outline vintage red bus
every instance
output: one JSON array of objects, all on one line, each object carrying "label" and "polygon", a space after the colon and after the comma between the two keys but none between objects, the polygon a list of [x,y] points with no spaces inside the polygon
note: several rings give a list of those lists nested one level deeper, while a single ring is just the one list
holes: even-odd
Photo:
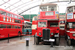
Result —
[{"label": "vintage red bus", "polygon": [[48,3],[50,4],[42,4],[40,7],[41,10],[40,13],[39,19],[37,21],[37,28],[35,36],[35,41],[36,45],[40,44],[38,43],[42,41],[47,42],[55,42],[57,46],[58,44],[59,46],[59,21],[60,23],[59,18],[59,12],[57,10],[57,4],[52,4]]},{"label": "vintage red bus", "polygon": [[64,37],[65,35],[65,20],[60,20],[60,31],[59,32],[61,37]]},{"label": "vintage red bus", "polygon": [[38,16],[34,16],[32,20],[32,35],[35,35],[37,27],[37,24]]},{"label": "vintage red bus", "polygon": [[24,21],[24,18],[21,16],[13,13],[0,8],[0,39],[5,38],[7,38],[9,33],[9,37],[18,36],[18,35],[22,34],[22,29]]},{"label": "vintage red bus", "polygon": [[75,4],[71,4],[73,3],[69,4],[67,8],[66,21],[65,28],[66,34],[67,44],[69,45],[73,44],[71,43],[75,41]]}]

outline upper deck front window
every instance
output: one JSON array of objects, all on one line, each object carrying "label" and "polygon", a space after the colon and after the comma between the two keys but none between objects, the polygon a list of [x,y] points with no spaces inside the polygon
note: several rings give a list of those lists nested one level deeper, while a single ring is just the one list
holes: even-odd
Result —
[{"label": "upper deck front window", "polygon": [[49,6],[48,9],[48,11],[56,11],[56,6]]},{"label": "upper deck front window", "polygon": [[55,4],[56,5],[52,4],[49,5],[50,4],[48,4],[46,5],[41,5],[40,7],[40,11],[58,11],[57,7],[58,8],[59,7]]},{"label": "upper deck front window", "polygon": [[73,6],[69,7],[67,9],[67,13],[73,12]]},{"label": "upper deck front window", "polygon": [[0,10],[0,14],[5,15],[6,15],[6,12]]},{"label": "upper deck front window", "polygon": [[38,22],[38,27],[46,27],[46,22]]},{"label": "upper deck front window", "polygon": [[48,16],[53,15],[53,12],[46,12],[45,15]]},{"label": "upper deck front window", "polygon": [[47,11],[47,6],[42,6],[40,7],[41,11]]}]

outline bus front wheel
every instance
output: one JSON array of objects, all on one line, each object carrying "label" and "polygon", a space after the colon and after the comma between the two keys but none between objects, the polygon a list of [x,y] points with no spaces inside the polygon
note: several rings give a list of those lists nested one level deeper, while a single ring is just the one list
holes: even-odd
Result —
[{"label": "bus front wheel", "polygon": [[37,46],[39,43],[38,37],[35,37],[35,42]]},{"label": "bus front wheel", "polygon": [[59,43],[59,38],[56,38],[56,44],[58,47]]},{"label": "bus front wheel", "polygon": [[68,38],[67,43],[70,47],[71,43],[71,40],[69,39]]}]

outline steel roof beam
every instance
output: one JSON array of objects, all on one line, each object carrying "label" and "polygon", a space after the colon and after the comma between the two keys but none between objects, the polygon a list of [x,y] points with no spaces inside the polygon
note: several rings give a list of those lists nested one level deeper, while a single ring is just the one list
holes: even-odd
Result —
[{"label": "steel roof beam", "polygon": [[31,3],[30,3],[21,7],[14,11],[14,12],[17,11],[17,10],[22,8],[33,3],[35,3],[37,2],[33,2]]},{"label": "steel roof beam", "polygon": [[29,10],[38,6],[40,5],[35,5],[37,6],[34,6],[25,10],[18,14],[20,15],[25,12]]},{"label": "steel roof beam", "polygon": [[[11,0],[7,0],[9,1],[5,2],[2,4],[0,4],[0,6],[4,5],[6,3],[7,3]],[[3,1],[4,0],[2,0],[2,1]]]},{"label": "steel roof beam", "polygon": [[[39,6],[41,5],[38,5],[34,6],[25,10],[18,14],[20,15],[25,12],[29,10],[38,6]],[[69,2],[67,1],[58,1],[56,2],[50,2],[48,3],[52,3],[63,2]],[[74,2],[75,2],[75,1],[71,1]]]},{"label": "steel roof beam", "polygon": [[26,2],[17,6],[12,9],[11,10],[15,9],[21,6],[22,5],[27,4],[25,3],[31,2],[29,1],[27,2]]},{"label": "steel roof beam", "polygon": [[4,9],[7,9],[12,6],[16,4],[22,0],[20,0],[16,2]]}]

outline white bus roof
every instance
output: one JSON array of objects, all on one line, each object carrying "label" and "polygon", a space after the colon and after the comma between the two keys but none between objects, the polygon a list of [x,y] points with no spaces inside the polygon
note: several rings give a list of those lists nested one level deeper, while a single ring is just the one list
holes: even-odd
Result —
[{"label": "white bus roof", "polygon": [[24,23],[29,22],[27,23],[31,23],[33,22],[25,21],[24,22]]},{"label": "white bus roof", "polygon": [[68,7],[75,6],[75,3],[71,3],[66,6]]}]

